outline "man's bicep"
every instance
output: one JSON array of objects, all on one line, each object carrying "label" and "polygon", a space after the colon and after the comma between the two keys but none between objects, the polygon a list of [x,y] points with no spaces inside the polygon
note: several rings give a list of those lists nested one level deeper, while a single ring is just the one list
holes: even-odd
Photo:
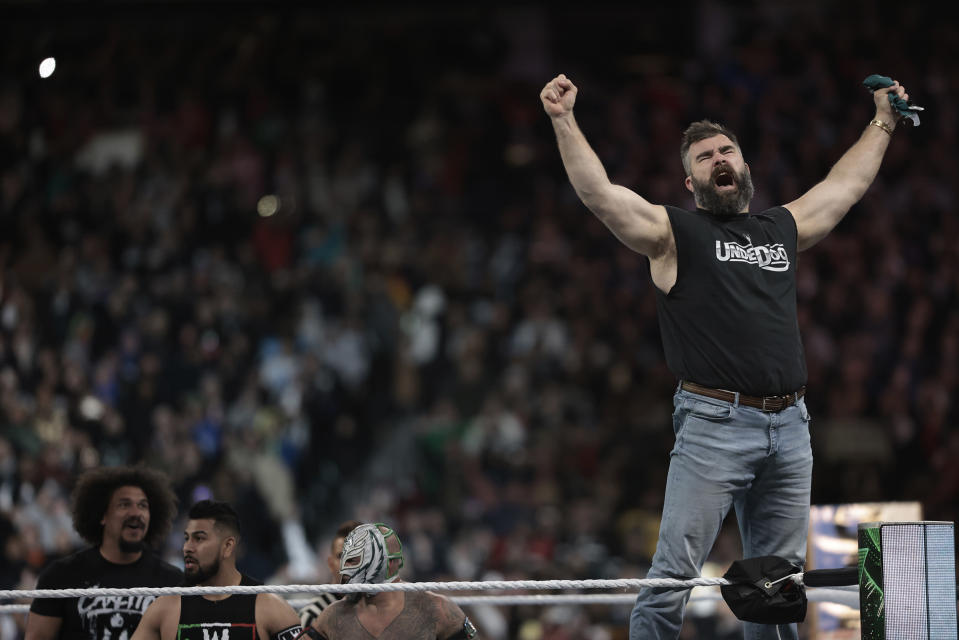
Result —
[{"label": "man's bicep", "polygon": [[24,640],[53,640],[58,636],[62,623],[62,617],[43,615],[30,610],[28,617]]},{"label": "man's bicep", "polygon": [[171,614],[167,611],[169,604],[168,598],[177,596],[167,596],[158,598],[149,604],[146,610],[140,620],[135,630],[131,640],[156,640],[161,638],[161,625],[166,616]]},{"label": "man's bicep", "polygon": [[823,181],[795,200],[783,206],[793,215],[797,230],[797,247],[800,251],[810,248],[829,233],[849,210],[853,203],[842,191],[827,181]]},{"label": "man's bicep", "polygon": [[668,215],[664,206],[653,204],[629,189],[618,185],[611,185],[608,197],[604,199],[603,204],[593,209],[594,213],[623,244],[637,252],[652,258],[662,255],[668,247],[671,231]]},{"label": "man's bicep", "polygon": [[438,620],[437,637],[441,640],[469,640],[478,637],[476,629],[461,608],[449,599],[445,597],[436,595],[436,604],[439,611]]},{"label": "man's bicep", "polygon": [[275,594],[267,593],[258,594],[256,616],[258,620],[263,620],[267,637],[273,640],[293,640],[301,635],[301,625],[299,617],[288,601]]},{"label": "man's bicep", "polygon": [[295,611],[288,605],[284,601],[284,606],[290,611],[282,610],[275,612],[273,619],[273,625],[269,632],[269,637],[273,640],[294,640],[302,635],[303,628]]}]

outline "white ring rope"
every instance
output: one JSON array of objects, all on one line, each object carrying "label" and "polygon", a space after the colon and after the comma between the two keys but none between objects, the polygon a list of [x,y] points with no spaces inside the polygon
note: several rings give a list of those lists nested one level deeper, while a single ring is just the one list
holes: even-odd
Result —
[{"label": "white ring rope", "polygon": [[[500,595],[452,596],[450,599],[457,604],[466,606],[475,605],[517,606],[526,605],[619,605],[634,604],[636,593],[612,593],[610,594],[528,594]],[[828,602],[841,604],[854,608],[859,608],[858,586],[851,587],[819,588],[807,592],[808,600],[812,602]],[[0,615],[22,613],[28,612],[30,605],[24,604],[0,605]],[[722,601],[722,596],[714,591],[693,595],[689,602]],[[296,610],[308,604],[312,600],[288,600],[291,606]]]},{"label": "white ring rope", "polygon": [[435,582],[398,582],[394,583],[322,585],[311,584],[293,585],[243,585],[225,586],[108,588],[19,590],[0,590],[0,599],[84,597],[89,596],[137,596],[235,594],[276,593],[374,593],[390,591],[443,591],[508,589],[633,589],[645,587],[683,589],[698,586],[718,586],[731,584],[725,578],[700,578],[685,580],[663,578],[639,579],[537,580],[469,582],[465,581]]}]

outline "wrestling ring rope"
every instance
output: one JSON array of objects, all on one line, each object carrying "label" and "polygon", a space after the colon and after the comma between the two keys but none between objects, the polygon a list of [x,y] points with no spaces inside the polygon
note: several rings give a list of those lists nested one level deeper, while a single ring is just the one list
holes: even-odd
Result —
[{"label": "wrestling ring rope", "polygon": [[[667,579],[563,580],[541,580],[462,582],[410,582],[365,584],[310,584],[201,587],[52,589],[44,590],[14,590],[0,591],[0,600],[20,600],[30,598],[52,598],[75,597],[239,594],[268,593],[299,595],[313,593],[364,593],[394,591],[453,591],[561,589],[633,589],[647,587],[686,588],[718,586],[730,584],[725,578],[698,578],[689,580]],[[451,600],[460,605],[486,605],[509,606],[532,605],[632,605],[636,597],[636,592],[600,594],[528,594],[451,596]],[[816,602],[831,602],[855,608],[859,606],[858,587],[821,588],[808,592],[808,600]],[[0,605],[0,614],[26,613],[30,608],[28,604]],[[692,596],[691,601],[721,601],[722,597],[717,591]],[[309,599],[289,599],[290,605],[297,609],[309,603]]]},{"label": "wrestling ring rope", "polygon": [[447,591],[511,589],[535,590],[540,589],[631,589],[647,587],[660,588],[689,588],[697,586],[718,586],[730,584],[728,580],[721,578],[695,578],[690,580],[668,579],[613,579],[493,581],[405,582],[362,584],[340,584],[246,585],[226,586],[111,588],[25,590],[0,590],[0,600],[14,598],[41,598],[132,595],[139,596],[237,594],[251,594],[267,592],[280,594],[301,593],[375,593],[391,591]]}]

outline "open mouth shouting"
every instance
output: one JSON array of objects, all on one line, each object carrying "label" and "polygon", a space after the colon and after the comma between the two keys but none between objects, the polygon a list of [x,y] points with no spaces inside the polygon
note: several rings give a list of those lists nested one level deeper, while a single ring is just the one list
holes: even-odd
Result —
[{"label": "open mouth shouting", "polygon": [[714,166],[708,178],[701,181],[691,177],[692,188],[697,206],[718,215],[731,215],[746,211],[754,191],[748,167],[744,167],[743,171],[738,171],[730,164],[723,162]]},{"label": "open mouth shouting", "polygon": [[725,166],[719,166],[713,173],[713,180],[716,187],[721,189],[725,187],[736,187],[736,182],[733,170]]}]

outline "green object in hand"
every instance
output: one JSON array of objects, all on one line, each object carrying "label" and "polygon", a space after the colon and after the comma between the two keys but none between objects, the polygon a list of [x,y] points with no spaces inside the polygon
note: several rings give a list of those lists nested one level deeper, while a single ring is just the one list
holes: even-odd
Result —
[{"label": "green object in hand", "polygon": [[[919,122],[918,111],[922,111],[924,108],[911,105],[897,95],[889,92],[888,96],[893,109],[898,113],[901,118],[906,118],[912,121],[914,126],[918,126]],[[873,74],[864,79],[863,85],[871,92],[892,86],[893,81],[890,77],[877,74]]]}]

